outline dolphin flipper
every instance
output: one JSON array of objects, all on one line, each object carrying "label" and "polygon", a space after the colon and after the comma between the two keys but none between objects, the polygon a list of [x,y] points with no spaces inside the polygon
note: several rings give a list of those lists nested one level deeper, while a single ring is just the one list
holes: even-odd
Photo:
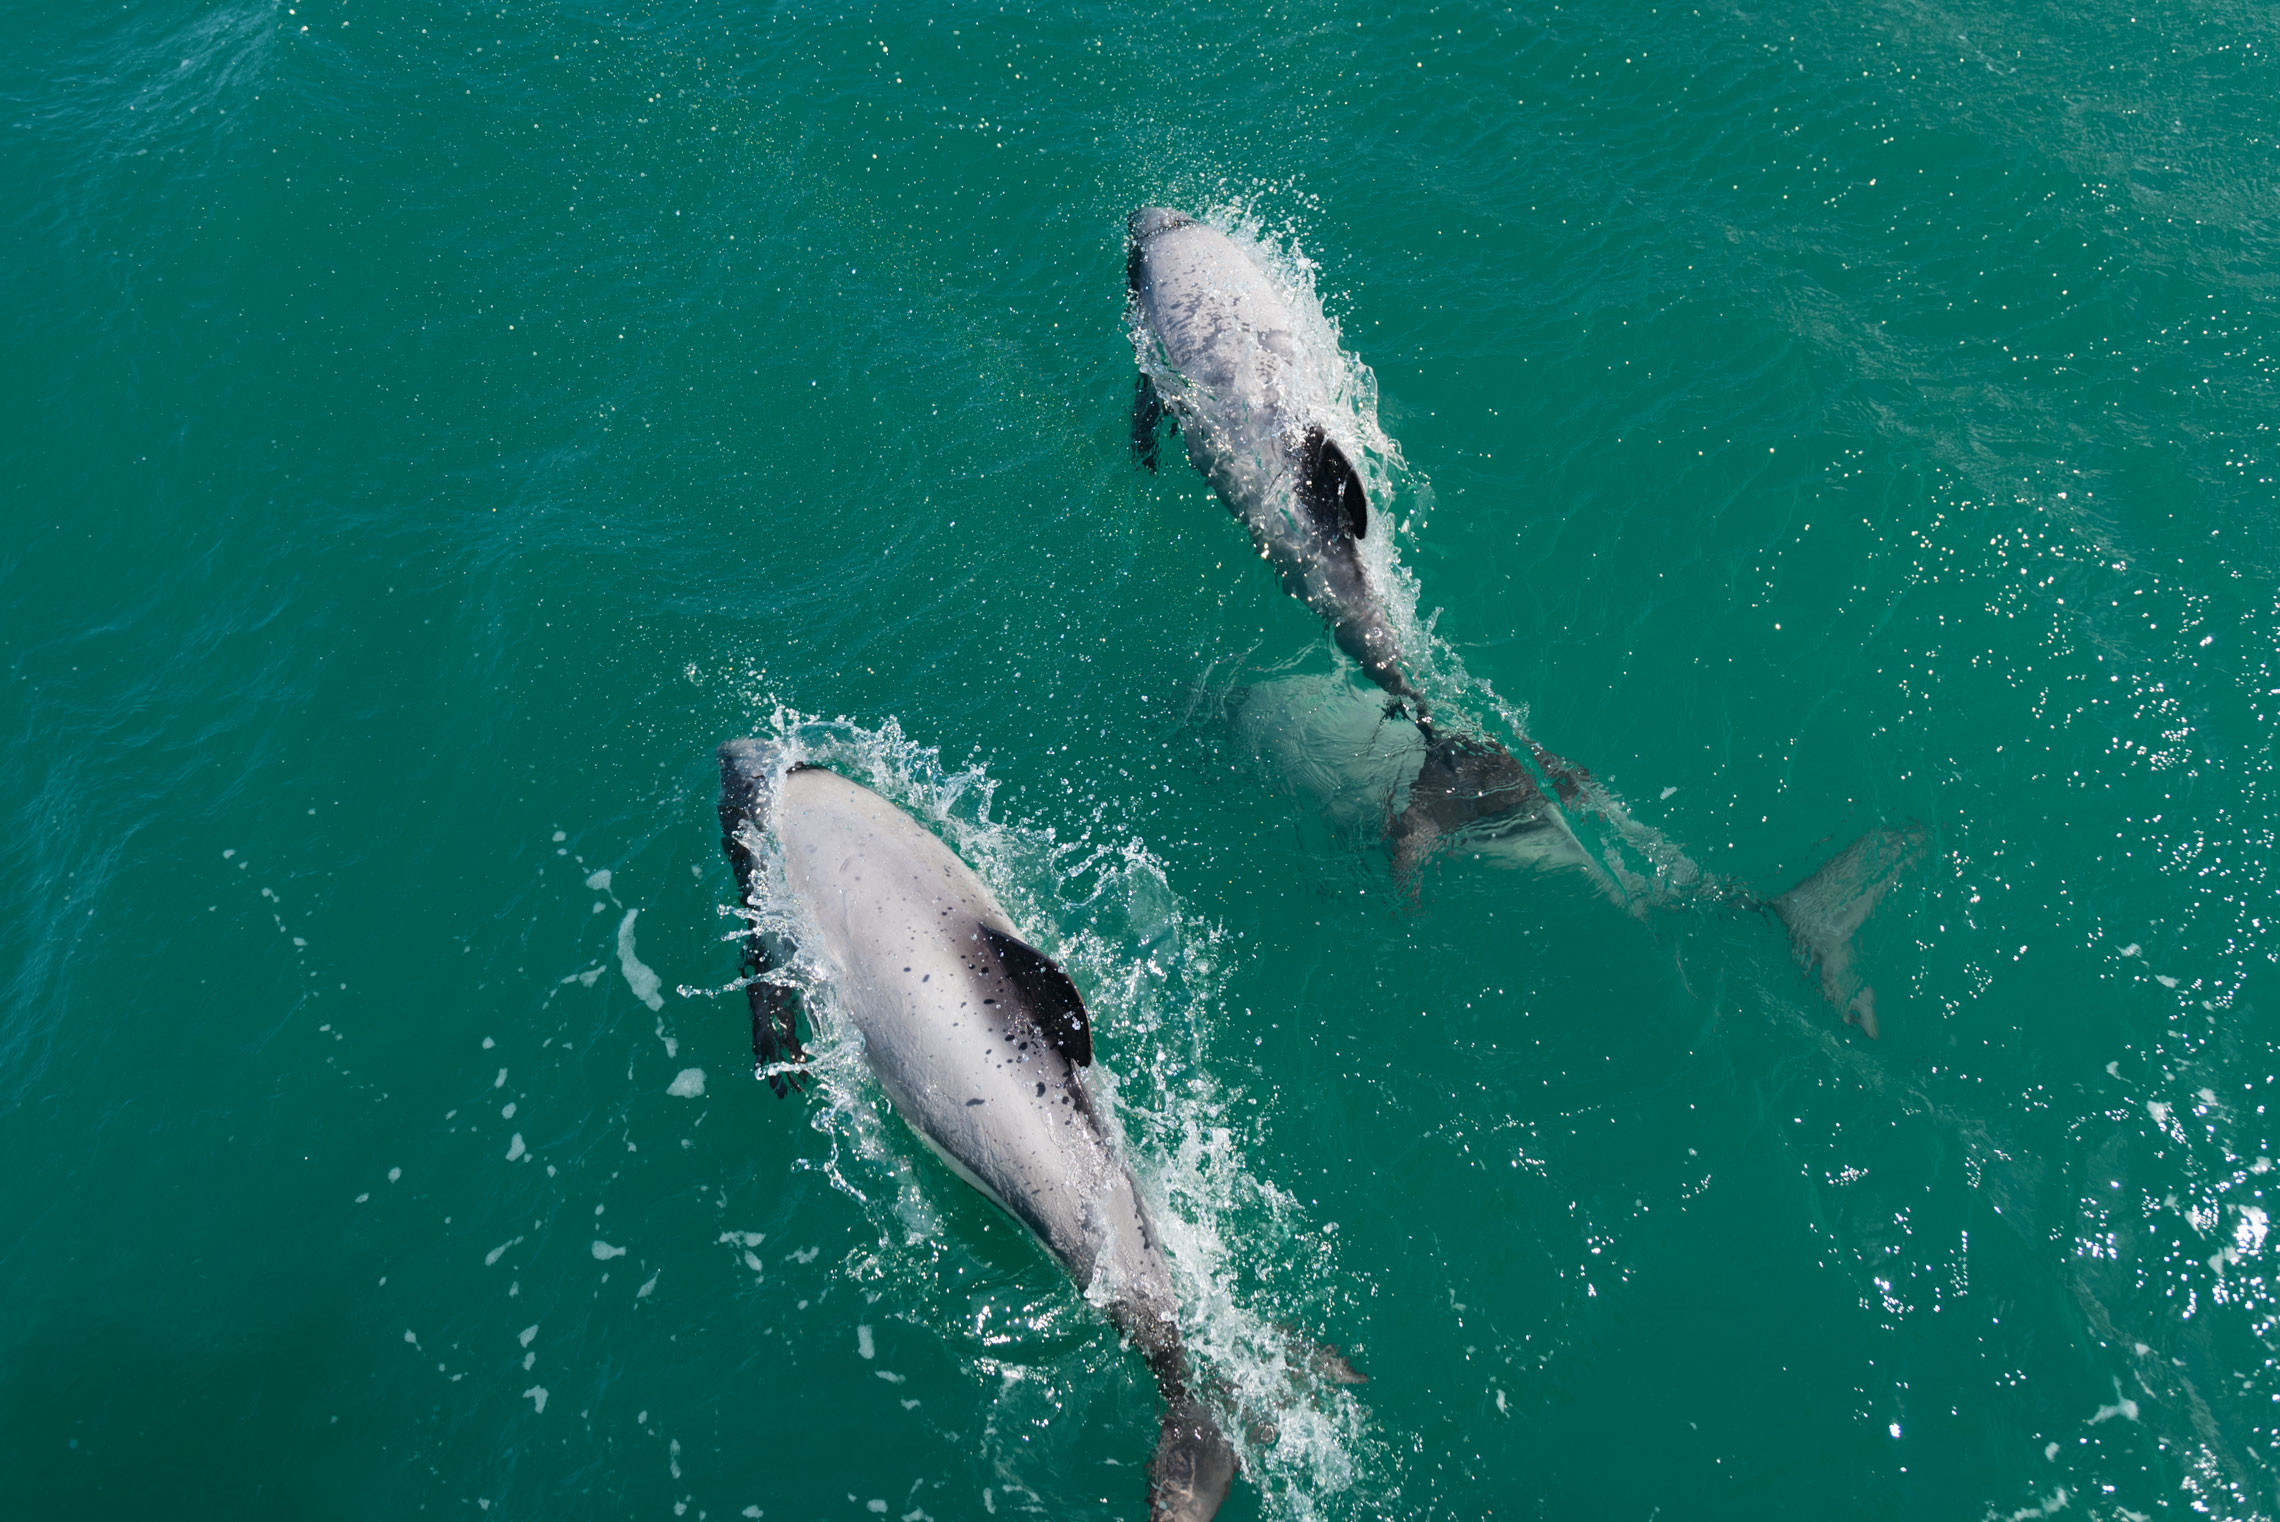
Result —
[{"label": "dolphin flipper", "polygon": [[1349,1386],[1369,1383],[1369,1376],[1355,1368],[1343,1352],[1333,1344],[1314,1339],[1292,1327],[1277,1323],[1284,1338],[1293,1380],[1304,1379],[1340,1386]]},{"label": "dolphin flipper", "polygon": [[1879,1035],[1872,988],[1856,968],[1856,933],[1905,868],[1920,857],[1925,837],[1921,826],[1911,825],[1898,829],[1877,829],[1864,834],[1790,891],[1771,901],[1771,907],[1790,935],[1793,953],[1806,972],[1818,973],[1823,995],[1872,1040]]},{"label": "dolphin flipper", "polygon": [[778,1098],[785,1097],[789,1089],[805,1090],[804,1074],[785,1070],[808,1059],[796,1036],[797,999],[791,991],[766,978],[773,964],[757,935],[750,937],[741,973],[746,978],[756,1076],[767,1082]]},{"label": "dolphin flipper", "polygon": [[[799,1072],[785,1073],[786,1065],[803,1063],[807,1057],[797,1038],[797,1000],[791,990],[767,978],[775,963],[764,936],[755,928],[744,940],[740,972],[746,983],[756,1075],[764,1079],[779,1098],[805,1085]],[[717,751],[723,786],[717,810],[722,829],[722,843],[736,876],[740,903],[750,903],[761,867],[752,845],[766,818],[767,783],[775,762],[769,748],[755,739],[726,741]]]},{"label": "dolphin flipper", "polygon": [[1134,458],[1152,472],[1158,470],[1158,435],[1160,425],[1165,415],[1165,408],[1148,375],[1142,372],[1137,378],[1131,417],[1131,446]]}]

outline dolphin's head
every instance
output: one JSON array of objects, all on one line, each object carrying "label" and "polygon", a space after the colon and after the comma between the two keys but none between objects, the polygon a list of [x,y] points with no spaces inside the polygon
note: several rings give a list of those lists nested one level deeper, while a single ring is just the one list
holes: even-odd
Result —
[{"label": "dolphin's head", "polygon": [[779,746],[752,737],[728,740],[718,747],[717,756],[722,780],[724,813],[733,794],[739,804],[755,811],[760,806],[779,759]]},{"label": "dolphin's head", "polygon": [[1137,245],[1159,232],[1188,225],[1192,219],[1178,211],[1161,207],[1142,207],[1131,213],[1128,219],[1128,239]]},{"label": "dolphin's head", "polygon": [[1158,233],[1189,225],[1192,219],[1177,211],[1160,207],[1143,207],[1132,212],[1128,218],[1127,271],[1128,290],[1136,294],[1140,293],[1145,274],[1146,256],[1144,250],[1146,243]]},{"label": "dolphin's head", "polygon": [[721,780],[718,814],[723,834],[723,842],[743,884],[752,864],[741,838],[742,827],[749,822],[756,830],[765,828],[769,795],[779,759],[779,746],[751,738],[739,738],[723,743],[717,751]]}]

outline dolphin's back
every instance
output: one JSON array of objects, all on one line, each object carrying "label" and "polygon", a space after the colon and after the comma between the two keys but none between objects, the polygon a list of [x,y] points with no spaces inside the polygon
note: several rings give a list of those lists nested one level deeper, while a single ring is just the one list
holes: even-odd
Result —
[{"label": "dolphin's back", "polygon": [[789,885],[808,909],[848,1014],[864,1038],[869,1063],[906,1121],[954,1168],[1031,1228],[1082,1285],[1106,1264],[1145,1302],[1132,1308],[1146,1316],[1171,1316],[1170,1278],[1130,1179],[1085,1091],[1078,1065],[1049,1036],[1026,991],[1013,979],[989,932],[1018,941],[1018,933],[994,895],[946,845],[886,799],[826,769],[791,771],[777,798],[775,819]]}]

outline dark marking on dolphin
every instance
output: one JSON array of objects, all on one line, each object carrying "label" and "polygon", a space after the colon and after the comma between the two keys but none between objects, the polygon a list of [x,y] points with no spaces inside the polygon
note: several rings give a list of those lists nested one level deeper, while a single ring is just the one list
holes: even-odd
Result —
[{"label": "dark marking on dolphin", "polygon": [[1309,428],[1304,442],[1296,494],[1309,519],[1326,538],[1342,535],[1353,541],[1366,536],[1368,519],[1367,495],[1357,473],[1335,442],[1317,425]]},{"label": "dark marking on dolphin", "polygon": [[1081,1068],[1090,1065],[1094,1057],[1088,1015],[1074,983],[1060,967],[1018,938],[982,924],[979,930],[1024,998],[1041,1034],[1057,1051]]}]

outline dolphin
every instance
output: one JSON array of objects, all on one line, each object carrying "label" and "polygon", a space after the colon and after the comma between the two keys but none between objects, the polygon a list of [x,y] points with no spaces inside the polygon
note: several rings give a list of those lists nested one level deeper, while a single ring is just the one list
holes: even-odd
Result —
[{"label": "dolphin", "polygon": [[[1091,1026],[1080,993],[1063,969],[1027,942],[988,887],[944,843],[883,797],[825,768],[782,765],[775,748],[746,738],[721,745],[719,821],[744,902],[754,903],[768,833],[780,845],[783,870],[883,1091],[917,1136],[959,1176],[1029,1229],[1144,1358],[1160,1386],[1166,1409],[1147,1480],[1151,1522],[1208,1522],[1229,1492],[1236,1467],[1234,1450],[1200,1394],[1181,1339],[1172,1277],[1162,1244],[1109,1121],[1089,1097],[1081,1075],[1094,1058]],[[745,951],[757,1057],[763,1076],[779,1081],[783,1056],[800,1057],[788,998],[765,974],[784,951],[754,931]]]},{"label": "dolphin", "polygon": [[[1614,900],[1641,914],[1650,902],[1681,897],[1729,902],[1771,913],[1787,929],[1796,958],[1829,1001],[1872,1038],[1878,1033],[1872,991],[1855,968],[1854,932],[1922,847],[1920,828],[1870,831],[1789,892],[1770,899],[1703,872],[1657,833],[1629,817],[1584,769],[1527,740],[1520,756],[1485,735],[1437,722],[1417,688],[1384,594],[1360,550],[1374,523],[1367,490],[1337,434],[1345,424],[1321,377],[1309,371],[1298,349],[1296,316],[1277,283],[1224,232],[1173,209],[1146,206],[1130,214],[1127,230],[1128,307],[1139,365],[1130,435],[1135,457],[1154,471],[1160,430],[1167,413],[1184,438],[1189,456],[1294,595],[1326,621],[1336,643],[1387,696],[1425,742],[1387,827],[1395,879],[1414,885],[1427,855],[1451,837],[1494,840],[1518,857],[1582,867]],[[1623,865],[1626,846],[1654,866],[1651,878]]]},{"label": "dolphin", "polygon": [[1402,666],[1400,641],[1359,551],[1372,523],[1366,488],[1333,431],[1338,422],[1299,362],[1291,308],[1271,280],[1221,231],[1166,208],[1142,208],[1129,218],[1128,285],[1142,341],[1158,347],[1170,385],[1161,393],[1145,370],[1137,383],[1133,433],[1135,452],[1154,470],[1156,428],[1167,406],[1180,425],[1191,457],[1281,576],[1286,588],[1326,620],[1338,645],[1395,698],[1415,704],[1417,697]]},{"label": "dolphin", "polygon": [[1396,876],[1411,880],[1436,841],[1485,820],[1501,832],[1568,832],[1559,802],[1572,802],[1586,778],[1579,769],[1532,745],[1532,768],[1487,737],[1438,726],[1410,676],[1386,597],[1360,551],[1374,524],[1367,489],[1336,435],[1342,424],[1319,377],[1309,373],[1298,352],[1295,315],[1276,283],[1223,232],[1174,210],[1149,206],[1130,214],[1126,282],[1142,371],[1136,385],[1132,437],[1135,456],[1154,470],[1158,430],[1168,411],[1185,440],[1189,456],[1293,594],[1323,618],[1338,645],[1415,725],[1427,742],[1427,755],[1390,830]]}]

